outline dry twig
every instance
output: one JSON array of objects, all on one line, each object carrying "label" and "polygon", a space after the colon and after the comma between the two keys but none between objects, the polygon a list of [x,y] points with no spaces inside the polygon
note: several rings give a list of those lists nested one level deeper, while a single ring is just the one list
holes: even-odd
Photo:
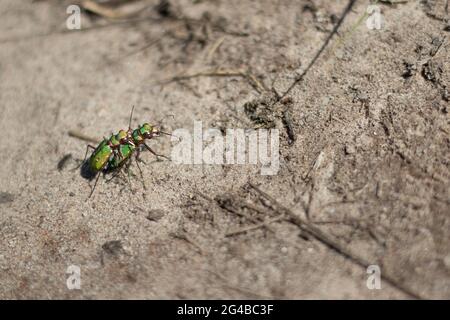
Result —
[{"label": "dry twig", "polygon": [[284,215],[280,215],[276,217],[271,219],[268,219],[260,223],[247,227],[228,232],[228,233],[225,234],[226,237],[228,237],[243,233],[261,228],[261,227],[265,227],[269,224],[273,222],[276,222],[285,219],[285,217]]},{"label": "dry twig", "polygon": [[260,93],[266,92],[266,89],[262,83],[252,74],[248,71],[241,69],[215,69],[213,70],[209,70],[196,72],[191,74],[182,74],[160,82],[159,84],[166,84],[177,81],[195,78],[202,77],[241,77],[247,79],[252,86]]},{"label": "dry twig", "polygon": [[96,143],[96,144],[100,142],[100,140],[90,137],[78,131],[74,130],[69,130],[68,133],[69,136],[80,139],[81,140],[88,142]]}]

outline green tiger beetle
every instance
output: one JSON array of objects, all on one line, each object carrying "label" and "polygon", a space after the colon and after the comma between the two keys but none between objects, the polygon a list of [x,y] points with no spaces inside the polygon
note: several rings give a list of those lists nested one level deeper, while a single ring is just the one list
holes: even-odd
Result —
[{"label": "green tiger beetle", "polygon": [[89,198],[92,196],[98,181],[101,171],[104,174],[115,171],[119,172],[125,164],[130,165],[132,159],[131,155],[135,154],[135,160],[143,180],[142,171],[138,163],[143,161],[139,158],[141,145],[143,146],[154,155],[157,157],[162,157],[171,160],[166,156],[158,154],[149,147],[145,140],[158,137],[162,134],[172,136],[171,134],[160,130],[157,126],[153,126],[148,123],[138,126],[138,129],[131,130],[131,123],[134,109],[133,105],[131,112],[128,130],[120,130],[117,134],[113,134],[108,138],[104,138],[97,147],[91,145],[87,145],[85,157],[81,164],[85,163],[89,149],[90,148],[94,150],[87,162],[89,171],[97,176],[94,186],[91,191]]}]

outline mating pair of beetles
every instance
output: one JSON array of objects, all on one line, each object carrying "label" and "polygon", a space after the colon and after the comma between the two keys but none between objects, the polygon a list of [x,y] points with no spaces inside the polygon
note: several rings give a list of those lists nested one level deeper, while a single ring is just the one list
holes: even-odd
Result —
[{"label": "mating pair of beetles", "polygon": [[171,134],[161,131],[159,127],[150,125],[149,123],[145,123],[136,129],[131,129],[131,123],[134,109],[134,105],[131,111],[128,130],[120,130],[117,134],[113,134],[108,138],[104,137],[103,141],[96,147],[91,145],[87,145],[85,157],[82,163],[85,163],[89,149],[94,149],[87,163],[89,171],[97,176],[94,186],[91,191],[89,198],[91,197],[94,191],[101,173],[118,171],[126,164],[130,164],[134,152],[135,154],[136,163],[142,177],[142,171],[139,165],[140,157],[140,147],[143,146],[149,151],[157,157],[169,158],[163,155],[158,154],[154,151],[146,144],[145,140],[160,136],[162,134],[171,136]]}]

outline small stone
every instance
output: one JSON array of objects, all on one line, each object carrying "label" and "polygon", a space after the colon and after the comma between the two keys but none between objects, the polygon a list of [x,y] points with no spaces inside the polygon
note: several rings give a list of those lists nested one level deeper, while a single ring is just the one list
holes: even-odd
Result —
[{"label": "small stone", "polygon": [[14,201],[14,195],[10,193],[6,192],[0,192],[0,204],[2,204]]},{"label": "small stone", "polygon": [[450,269],[450,255],[447,255],[447,256],[443,258],[444,265],[449,269]]},{"label": "small stone", "polygon": [[413,63],[405,61],[403,64],[404,64],[404,73],[403,71],[402,77],[406,79],[412,76],[416,73],[417,69],[417,66]]},{"label": "small stone", "polygon": [[348,154],[354,154],[356,151],[356,149],[354,145],[346,145],[345,148],[345,153]]},{"label": "small stone", "polygon": [[122,252],[123,248],[122,244],[120,240],[112,240],[114,241],[109,241],[105,243],[102,245],[102,249],[107,253],[111,255],[117,255]]},{"label": "small stone", "polygon": [[147,219],[151,221],[157,221],[161,219],[165,214],[163,210],[156,209],[154,210],[149,211],[148,216],[147,214]]}]

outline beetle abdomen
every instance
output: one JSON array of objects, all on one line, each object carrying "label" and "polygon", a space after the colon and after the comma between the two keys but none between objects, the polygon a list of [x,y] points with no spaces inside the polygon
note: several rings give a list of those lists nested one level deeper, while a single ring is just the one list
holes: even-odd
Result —
[{"label": "beetle abdomen", "polygon": [[103,140],[99,145],[91,156],[89,160],[89,166],[92,171],[96,172],[102,170],[108,162],[112,153],[112,148],[108,145],[107,140]]}]

